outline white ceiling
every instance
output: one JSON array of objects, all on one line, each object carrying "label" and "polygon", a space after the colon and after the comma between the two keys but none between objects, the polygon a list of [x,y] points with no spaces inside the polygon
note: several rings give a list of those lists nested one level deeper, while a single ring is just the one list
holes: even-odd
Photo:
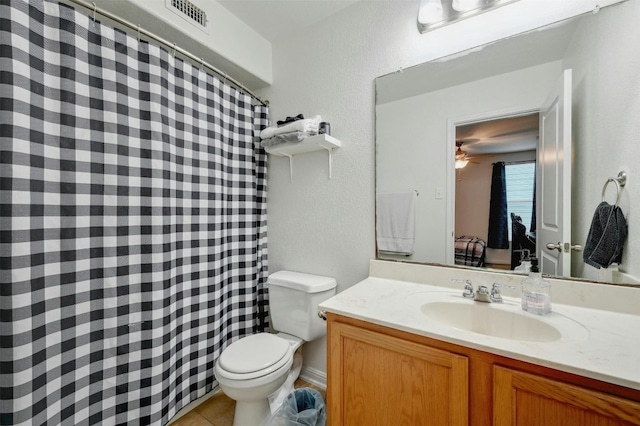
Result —
[{"label": "white ceiling", "polygon": [[456,142],[463,142],[462,149],[471,155],[500,154],[536,150],[538,144],[539,128],[539,113],[529,115],[505,118],[464,125],[456,127]]},{"label": "white ceiling", "polygon": [[266,39],[273,43],[292,35],[338,12],[361,0],[217,0],[220,4],[251,27]]}]

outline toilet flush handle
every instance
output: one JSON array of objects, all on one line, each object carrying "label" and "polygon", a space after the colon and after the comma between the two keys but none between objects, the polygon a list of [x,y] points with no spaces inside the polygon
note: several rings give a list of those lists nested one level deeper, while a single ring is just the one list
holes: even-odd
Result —
[{"label": "toilet flush handle", "polygon": [[326,321],[327,319],[327,312],[323,310],[319,310],[317,313],[318,317],[323,320]]}]

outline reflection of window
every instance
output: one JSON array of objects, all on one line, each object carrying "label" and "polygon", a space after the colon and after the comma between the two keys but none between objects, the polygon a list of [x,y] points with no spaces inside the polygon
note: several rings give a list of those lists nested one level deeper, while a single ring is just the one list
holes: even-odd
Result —
[{"label": "reflection of window", "polygon": [[[526,162],[528,163],[508,164],[505,165],[505,170],[508,213],[514,213],[522,218],[522,222],[527,228],[529,232],[532,216],[533,203],[534,195],[535,167],[535,162]],[[512,227],[510,214],[508,214],[509,225],[508,226],[509,239],[511,242],[511,233]]]}]

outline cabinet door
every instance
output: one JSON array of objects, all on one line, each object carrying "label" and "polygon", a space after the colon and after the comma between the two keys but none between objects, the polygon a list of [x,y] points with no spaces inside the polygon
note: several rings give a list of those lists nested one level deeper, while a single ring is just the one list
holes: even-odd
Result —
[{"label": "cabinet door", "polygon": [[468,424],[468,361],[465,357],[380,333],[337,322],[329,322],[329,359],[328,378],[329,424],[334,426],[413,425],[436,426]]},{"label": "cabinet door", "polygon": [[640,425],[640,403],[622,398],[518,371],[496,366],[494,370],[494,426],[561,426],[574,425],[587,426]]}]

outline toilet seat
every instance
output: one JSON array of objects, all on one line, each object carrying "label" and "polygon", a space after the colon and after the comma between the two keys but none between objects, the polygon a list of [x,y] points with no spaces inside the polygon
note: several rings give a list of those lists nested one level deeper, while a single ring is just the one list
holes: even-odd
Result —
[{"label": "toilet seat", "polygon": [[217,362],[217,373],[225,378],[233,380],[248,380],[267,375],[279,369],[291,360],[293,353],[290,343],[286,340],[270,333],[259,333],[254,335],[243,337],[224,349]]}]

